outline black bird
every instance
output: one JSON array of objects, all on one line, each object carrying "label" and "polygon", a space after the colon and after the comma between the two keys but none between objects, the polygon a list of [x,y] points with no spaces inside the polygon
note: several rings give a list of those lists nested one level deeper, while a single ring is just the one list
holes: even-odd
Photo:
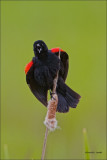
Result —
[{"label": "black bird", "polygon": [[52,90],[53,86],[53,81],[56,76],[58,69],[59,71],[59,76],[57,84],[57,88],[56,91],[58,95],[58,103],[57,110],[58,112],[62,112],[64,113],[69,111],[69,107],[76,108],[77,105],[81,96],[74,91],[65,84],[66,76],[67,78],[68,68],[68,62],[69,58],[67,53],[63,50],[61,49],[60,57],[60,61],[58,57],[59,49],[60,48],[54,48],[50,50],[48,50],[48,48],[46,44],[41,40],[37,40],[39,41],[34,42],[33,48],[35,56],[33,58],[31,62],[26,65],[25,69],[26,77],[26,81],[35,97],[43,104],[46,106],[47,106],[47,96],[48,90]]}]

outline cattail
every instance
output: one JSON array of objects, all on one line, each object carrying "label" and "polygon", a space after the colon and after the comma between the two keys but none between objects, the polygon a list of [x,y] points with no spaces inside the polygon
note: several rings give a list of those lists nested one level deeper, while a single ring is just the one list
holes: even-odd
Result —
[{"label": "cattail", "polygon": [[[53,87],[52,94],[53,92],[52,96],[53,95],[49,102],[48,101],[47,111],[47,115],[46,115],[44,123],[49,130],[52,131],[56,129],[57,127],[56,112],[58,101],[58,97],[56,93],[56,90],[58,78],[59,71],[58,70],[56,77],[54,79],[53,83]],[[60,48],[59,50],[59,56],[58,56],[60,60]]]},{"label": "cattail", "polygon": [[[58,97],[56,93],[56,90],[58,78],[59,71],[58,70],[56,77],[54,79],[53,83],[52,98],[49,100],[47,108],[47,112],[44,123],[46,125],[46,129],[44,142],[43,147],[42,156],[41,160],[44,160],[46,145],[47,138],[48,134],[48,130],[53,131],[57,128],[57,126],[56,113],[58,101]],[[59,56],[58,56],[60,60],[60,47],[59,49]]]},{"label": "cattail", "polygon": [[52,131],[56,129],[57,127],[56,112],[58,102],[58,98],[57,94],[54,94],[52,98],[48,103],[47,110],[47,115],[46,115],[44,123],[49,130]]}]

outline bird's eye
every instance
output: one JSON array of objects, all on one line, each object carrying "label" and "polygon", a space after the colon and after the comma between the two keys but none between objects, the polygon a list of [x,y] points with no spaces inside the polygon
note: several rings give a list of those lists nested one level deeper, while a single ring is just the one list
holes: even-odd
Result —
[{"label": "bird's eye", "polygon": [[39,44],[37,44],[36,47],[39,51],[41,47],[41,45]]}]

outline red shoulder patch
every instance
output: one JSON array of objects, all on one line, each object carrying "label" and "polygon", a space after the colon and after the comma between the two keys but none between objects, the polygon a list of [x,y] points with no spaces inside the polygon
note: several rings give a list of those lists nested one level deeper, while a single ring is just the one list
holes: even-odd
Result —
[{"label": "red shoulder patch", "polygon": [[[59,48],[52,48],[51,51],[53,53],[59,52]],[[61,49],[61,52],[63,52],[65,51]]]},{"label": "red shoulder patch", "polygon": [[29,71],[33,64],[33,61],[29,62],[25,67],[25,73],[26,75],[28,71]]}]

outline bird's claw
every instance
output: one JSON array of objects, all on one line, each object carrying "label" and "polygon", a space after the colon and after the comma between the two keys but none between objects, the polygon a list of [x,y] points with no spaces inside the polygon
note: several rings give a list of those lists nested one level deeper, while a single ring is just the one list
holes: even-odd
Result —
[{"label": "bird's claw", "polygon": [[55,101],[56,100],[53,96],[54,93],[55,95],[55,93],[50,91],[50,96],[52,100],[52,97]]}]

